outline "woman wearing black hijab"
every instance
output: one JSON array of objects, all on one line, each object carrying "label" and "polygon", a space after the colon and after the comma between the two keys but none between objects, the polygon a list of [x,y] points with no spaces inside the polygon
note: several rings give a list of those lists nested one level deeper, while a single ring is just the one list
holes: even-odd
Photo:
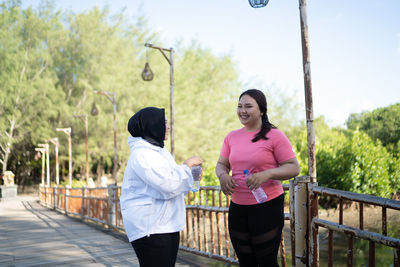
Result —
[{"label": "woman wearing black hijab", "polygon": [[128,137],[131,154],[127,163],[124,175],[120,200],[123,220],[125,230],[138,258],[141,267],[175,266],[179,243],[179,232],[184,229],[186,217],[184,195],[193,187],[193,178],[191,172],[191,167],[203,163],[199,157],[194,156],[186,160],[183,165],[178,165],[170,154],[164,147],[164,142],[168,137],[168,128],[164,109],[148,107],[141,110],[131,117],[128,123],[128,131],[132,135]]}]

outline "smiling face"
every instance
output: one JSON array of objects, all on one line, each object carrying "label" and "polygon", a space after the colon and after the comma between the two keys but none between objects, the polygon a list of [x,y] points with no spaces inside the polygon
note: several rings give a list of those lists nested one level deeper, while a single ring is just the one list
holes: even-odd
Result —
[{"label": "smiling face", "polygon": [[250,96],[246,94],[239,99],[239,101],[237,110],[237,114],[240,121],[245,127],[248,131],[253,131],[261,129],[261,125],[262,121],[261,119],[262,113],[261,113],[258,105],[255,99]]}]

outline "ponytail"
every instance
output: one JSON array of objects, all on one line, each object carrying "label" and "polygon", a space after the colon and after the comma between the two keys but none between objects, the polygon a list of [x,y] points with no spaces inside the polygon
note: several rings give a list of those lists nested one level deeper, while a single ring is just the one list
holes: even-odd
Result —
[{"label": "ponytail", "polygon": [[266,136],[266,135],[273,127],[275,130],[276,126],[269,122],[269,120],[267,114],[264,112],[262,116],[262,123],[260,131],[257,133],[251,141],[254,143],[261,139],[268,140],[268,139]]}]

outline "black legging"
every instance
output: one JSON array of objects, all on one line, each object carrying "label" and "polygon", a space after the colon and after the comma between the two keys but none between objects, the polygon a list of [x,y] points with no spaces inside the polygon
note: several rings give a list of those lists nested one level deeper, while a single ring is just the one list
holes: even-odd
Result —
[{"label": "black legging", "polygon": [[174,232],[176,233],[155,234],[141,238],[137,240],[132,241],[131,243],[138,258],[141,267],[171,267],[175,266],[178,251],[179,243],[179,232]]},{"label": "black legging", "polygon": [[239,261],[241,267],[251,267],[255,266],[264,267],[272,267],[279,266],[277,262],[277,256],[281,238],[281,235],[284,223],[284,217],[283,208],[284,196],[283,194],[278,197],[261,204],[251,205],[239,205],[232,202],[230,204],[228,219],[229,223],[229,231],[232,244],[238,257]]}]

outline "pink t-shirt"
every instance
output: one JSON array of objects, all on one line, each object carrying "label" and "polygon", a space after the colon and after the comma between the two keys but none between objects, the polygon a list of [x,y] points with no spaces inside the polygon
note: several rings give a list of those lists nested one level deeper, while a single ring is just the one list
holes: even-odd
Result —
[{"label": "pink t-shirt", "polygon": [[[257,204],[256,200],[246,184],[243,172],[246,168],[251,173],[257,173],[269,169],[278,167],[280,163],[296,157],[290,142],[283,132],[277,129],[271,129],[266,135],[268,140],[261,139],[253,143],[252,140],[257,132],[246,132],[245,127],[231,132],[225,138],[220,155],[229,159],[230,167],[232,171],[232,176],[238,185],[234,190],[231,198],[234,203],[242,205],[250,205]],[[283,189],[280,181],[271,179],[261,185],[270,200],[274,199],[283,193]]]}]

